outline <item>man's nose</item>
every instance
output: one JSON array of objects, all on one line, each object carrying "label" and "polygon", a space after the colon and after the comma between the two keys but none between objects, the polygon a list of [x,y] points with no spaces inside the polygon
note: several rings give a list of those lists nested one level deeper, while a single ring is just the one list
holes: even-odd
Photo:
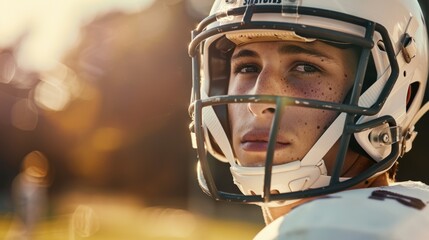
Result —
[{"label": "man's nose", "polygon": [[[281,76],[273,71],[273,69],[264,68],[260,73],[256,82],[252,90],[253,94],[258,95],[280,95],[281,91],[280,80],[281,82]],[[275,113],[275,104],[265,103],[252,102],[248,104],[248,110],[255,116],[263,115],[266,114],[270,115]]]},{"label": "man's nose", "polygon": [[248,110],[255,116],[264,116],[273,115],[275,112],[275,105],[273,104],[259,103],[255,103],[251,102],[253,103],[248,103]]}]

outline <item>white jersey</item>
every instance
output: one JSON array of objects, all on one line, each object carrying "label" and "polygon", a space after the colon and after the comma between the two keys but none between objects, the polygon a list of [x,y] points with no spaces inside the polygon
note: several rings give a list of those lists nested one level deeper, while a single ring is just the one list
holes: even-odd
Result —
[{"label": "white jersey", "polygon": [[397,183],[390,186],[350,190],[328,195],[306,203],[297,207],[287,214],[275,220],[256,235],[255,240],[286,239],[290,240],[303,239],[321,240],[326,239],[333,240],[337,239],[358,240],[364,239],[369,240],[379,239],[400,240],[410,239],[417,240],[429,240],[429,186],[422,183],[409,181]]}]

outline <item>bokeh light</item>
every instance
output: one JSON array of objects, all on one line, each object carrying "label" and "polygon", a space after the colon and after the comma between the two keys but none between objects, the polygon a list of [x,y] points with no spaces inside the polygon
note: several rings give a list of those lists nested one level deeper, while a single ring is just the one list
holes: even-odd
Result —
[{"label": "bokeh light", "polygon": [[13,56],[10,53],[6,52],[4,53],[0,53],[0,83],[2,83],[7,84],[11,82],[15,74],[16,70],[16,64],[15,64]]},{"label": "bokeh light", "polygon": [[13,106],[11,110],[11,122],[13,126],[19,129],[29,131],[33,130],[36,128],[38,121],[38,112],[33,103],[27,99],[21,99],[16,102]]},{"label": "bokeh light", "polygon": [[87,238],[95,234],[100,228],[99,221],[98,217],[95,211],[89,206],[84,205],[80,205],[76,207],[76,208],[71,218],[70,223],[70,240],[77,239],[76,236],[83,238]]},{"label": "bokeh light", "polygon": [[79,97],[81,88],[76,78],[76,74],[70,69],[63,65],[56,66],[56,68],[49,72],[45,72],[40,75],[40,81],[35,88],[34,93],[34,98],[35,102],[38,106],[47,110],[59,111],[64,109],[74,98]]},{"label": "bokeh light", "polygon": [[38,151],[33,151],[31,152],[25,156],[22,164],[23,172],[27,176],[28,176],[34,179],[46,179],[48,175],[49,171],[49,163],[46,157],[42,152]]}]

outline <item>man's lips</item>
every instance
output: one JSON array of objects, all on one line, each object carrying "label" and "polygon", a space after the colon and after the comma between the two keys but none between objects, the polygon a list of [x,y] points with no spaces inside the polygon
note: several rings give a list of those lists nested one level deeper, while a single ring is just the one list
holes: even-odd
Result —
[{"label": "man's lips", "polygon": [[[259,130],[255,130],[257,131],[252,131],[245,134],[243,136],[241,139],[240,145],[242,149],[246,151],[259,152],[266,152],[268,148],[269,140],[269,131]],[[287,147],[290,143],[286,140],[279,137],[278,137],[275,144],[275,150],[279,150],[279,149]]]},{"label": "man's lips", "polygon": [[[259,152],[266,152],[268,148],[268,142],[262,141],[250,141],[246,142],[242,142],[241,144],[241,148],[246,151]],[[279,150],[289,145],[290,144],[285,144],[277,142],[276,142],[275,146],[275,150]]]}]

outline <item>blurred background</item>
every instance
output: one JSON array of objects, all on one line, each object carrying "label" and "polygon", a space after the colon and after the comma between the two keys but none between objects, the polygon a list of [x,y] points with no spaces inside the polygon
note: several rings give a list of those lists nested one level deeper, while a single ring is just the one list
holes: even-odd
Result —
[{"label": "blurred background", "polygon": [[[214,202],[200,191],[195,179],[196,153],[192,150],[188,131],[189,118],[187,112],[191,87],[191,66],[187,51],[191,31],[209,12],[212,0],[100,0],[48,1],[0,0],[0,239],[244,239],[251,239],[264,225],[259,207]],[[429,184],[429,159],[425,156],[424,145],[429,135],[428,123],[429,116],[425,116],[418,125],[419,135],[411,152],[400,161],[398,180],[419,180]],[[422,0],[423,10],[428,8],[427,0]]]}]

